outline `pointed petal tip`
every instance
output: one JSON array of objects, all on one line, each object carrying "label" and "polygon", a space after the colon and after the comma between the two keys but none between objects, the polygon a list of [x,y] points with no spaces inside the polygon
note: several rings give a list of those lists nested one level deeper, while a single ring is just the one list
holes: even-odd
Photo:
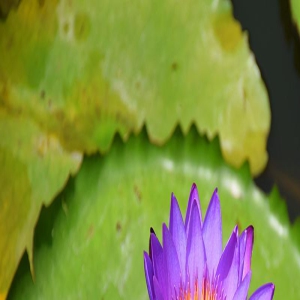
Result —
[{"label": "pointed petal tip", "polygon": [[235,232],[236,238],[238,238],[238,234],[239,236],[238,231],[238,225],[235,225],[233,232],[234,234]]},{"label": "pointed petal tip", "polygon": [[190,220],[191,212],[193,204],[196,203],[199,211],[200,217],[200,221],[202,226],[202,221],[201,208],[199,196],[197,187],[195,183],[192,184],[194,185],[192,185],[189,197],[188,204],[186,212],[185,223],[186,231],[188,231],[189,224]]},{"label": "pointed petal tip", "polygon": [[254,229],[253,225],[249,225],[245,230],[245,231],[247,234],[247,236],[251,236],[252,240],[254,239]]},{"label": "pointed petal tip", "polygon": [[212,196],[206,213],[202,229],[203,229],[203,237],[204,243],[206,250],[207,261],[208,271],[211,277],[215,272],[219,261],[222,254],[222,222],[220,202],[215,190]]},{"label": "pointed petal tip", "polygon": [[150,228],[150,235],[152,232],[155,236],[156,234],[153,228],[151,226]]},{"label": "pointed petal tip", "polygon": [[175,206],[179,206],[178,203],[176,196],[172,193],[171,196],[171,201],[170,214],[170,216]]},{"label": "pointed petal tip", "polygon": [[253,249],[254,235],[254,227],[251,225],[245,229],[240,238],[240,244],[241,258],[244,262],[241,271],[242,280],[251,268],[252,253]]},{"label": "pointed petal tip", "polygon": [[145,250],[143,253],[144,263],[145,271],[145,275],[147,271],[148,274],[149,267],[150,265],[152,270],[152,261],[147,252]]},{"label": "pointed petal tip", "polygon": [[198,194],[198,189],[196,183],[193,183],[190,191],[190,195],[194,194],[193,193],[193,192],[197,192],[197,196]]},{"label": "pointed petal tip", "polygon": [[218,201],[220,204],[220,200],[218,192],[218,188],[216,187],[214,190],[214,191],[211,198],[210,203],[214,198],[214,201]]},{"label": "pointed petal tip", "polygon": [[248,226],[246,230],[247,230],[247,239],[248,237],[250,244],[251,242],[253,246],[254,240],[254,228],[251,224],[250,226]]},{"label": "pointed petal tip", "polygon": [[182,215],[177,201],[175,197],[172,197],[171,202],[170,216],[169,227],[169,231],[172,237],[175,248],[177,253],[180,266],[180,271],[182,275],[182,279],[185,280],[186,258],[186,250],[187,240],[185,228],[183,221]]},{"label": "pointed petal tip", "polygon": [[253,225],[249,225],[247,228],[247,230],[255,232],[254,231],[254,226]]},{"label": "pointed petal tip", "polygon": [[199,203],[200,202],[199,197],[198,189],[196,184],[194,182],[191,188],[189,198],[189,202],[191,202],[191,205],[195,200]]},{"label": "pointed petal tip", "polygon": [[218,201],[220,204],[220,199],[218,193],[218,188],[215,188],[214,192],[213,193],[210,201]]},{"label": "pointed petal tip", "polygon": [[171,199],[170,217],[169,224],[169,229],[174,239],[176,236],[176,232],[180,229],[184,231],[184,225],[182,216],[178,202],[176,198],[177,197],[175,197]]},{"label": "pointed petal tip", "polygon": [[156,238],[156,234],[153,228],[151,227],[150,228],[149,246],[149,256],[151,260],[152,258],[152,239],[153,241],[152,236],[153,234]]},{"label": "pointed petal tip", "polygon": [[275,285],[272,283],[268,283],[266,284],[265,284],[256,290],[252,295],[249,300],[272,300],[275,290]]},{"label": "pointed petal tip", "polygon": [[161,243],[160,242],[157,237],[154,233],[151,233],[150,235],[150,239],[151,255],[151,260],[153,257],[153,253],[154,255],[153,251],[157,251],[157,250],[161,251],[162,249]]},{"label": "pointed petal tip", "polygon": [[212,195],[208,206],[205,218],[206,218],[210,210],[215,211],[215,213],[220,219],[221,221],[221,209],[220,200],[218,195],[216,191],[217,190],[215,190]]},{"label": "pointed petal tip", "polygon": [[270,294],[271,298],[269,299],[272,299],[275,291],[275,284],[271,283],[269,283],[267,284],[271,292]]},{"label": "pointed petal tip", "polygon": [[173,198],[177,199],[176,198],[173,192],[171,194],[171,202],[175,199]]},{"label": "pointed petal tip", "polygon": [[236,230],[237,226],[236,226],[228,240],[226,245],[224,249],[217,267],[216,275],[223,279],[227,277],[228,273],[233,262],[233,260],[236,248],[237,240],[237,234]]},{"label": "pointed petal tip", "polygon": [[168,228],[165,222],[162,224],[162,230],[163,234],[167,229],[168,232]]}]

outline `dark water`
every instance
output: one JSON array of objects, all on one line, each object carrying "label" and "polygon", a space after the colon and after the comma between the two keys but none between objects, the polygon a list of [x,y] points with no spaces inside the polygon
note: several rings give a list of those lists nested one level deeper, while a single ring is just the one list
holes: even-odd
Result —
[{"label": "dark water", "polygon": [[264,173],[256,179],[256,184],[268,193],[275,182],[278,186],[282,195],[286,199],[290,218],[293,222],[300,213],[300,44],[299,35],[296,27],[291,18],[290,1],[286,0],[232,0],[235,18],[241,23],[243,30],[248,30],[249,36],[250,46],[255,55],[257,63],[260,69],[269,94],[272,114],[271,130],[268,141],[269,162]]}]

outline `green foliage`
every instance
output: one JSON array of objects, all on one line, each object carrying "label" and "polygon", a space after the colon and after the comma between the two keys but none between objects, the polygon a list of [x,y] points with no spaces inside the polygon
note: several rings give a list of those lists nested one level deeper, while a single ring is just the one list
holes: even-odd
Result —
[{"label": "green foliage", "polygon": [[13,113],[21,110],[46,130],[56,134],[66,149],[91,153],[97,151],[107,151],[115,133],[119,132],[125,140],[131,131],[138,132],[146,122],[150,140],[161,145],[170,137],[175,127],[179,122],[185,134],[193,121],[200,132],[207,134],[210,139],[219,134],[223,156],[234,166],[240,166],[245,160],[249,160],[252,174],[258,174],[265,165],[267,158],[265,147],[270,124],[270,113],[267,94],[254,59],[248,48],[247,35],[241,31],[240,25],[232,17],[230,1],[190,0],[181,5],[172,0],[158,1],[121,1],[116,0],[90,1],[30,1],[21,1],[17,11],[11,11],[5,23],[0,24],[0,87],[7,92],[2,94],[4,108]]},{"label": "green foliage", "polygon": [[296,24],[298,28],[299,31],[300,27],[300,2],[296,0],[291,0],[291,8],[293,17]]},{"label": "green foliage", "polygon": [[255,240],[252,264],[253,273],[251,291],[264,283],[272,281],[276,286],[275,299],[298,299],[300,295],[295,279],[300,277],[299,254],[299,243],[293,239],[284,204],[275,190],[270,196],[270,202],[253,184],[247,165],[237,171],[223,162],[219,147],[219,143],[216,139],[211,143],[197,134],[194,127],[185,138],[178,130],[166,145],[160,148],[149,143],[147,135],[143,132],[137,137],[131,137],[126,144],[116,139],[109,154],[105,156],[95,155],[84,159],[81,169],[77,176],[69,181],[66,189],[62,192],[42,218],[37,228],[35,255],[36,278],[33,285],[29,269],[15,281],[9,299],[148,299],[143,272],[143,250],[148,250],[149,228],[153,226],[157,234],[161,237],[161,224],[168,221],[171,191],[175,193],[184,212],[192,182],[197,182],[203,211],[205,211],[214,189],[218,186],[222,210],[224,243],[227,239],[236,223],[241,231],[252,223],[255,229]]},{"label": "green foliage", "polygon": [[64,151],[55,135],[47,135],[38,128],[36,124],[21,116],[17,117],[11,117],[0,111],[0,163],[1,167],[0,178],[0,234],[1,238],[0,243],[0,268],[1,272],[0,279],[0,298],[6,294],[6,290],[9,286],[20,259],[23,254],[25,248],[29,251],[30,261],[32,260],[33,230],[39,215],[42,205],[48,205],[66,183],[70,172],[74,174],[78,169],[80,165],[82,157],[81,153],[69,153]]},{"label": "green foliage", "polygon": [[78,170],[83,153],[107,152],[116,132],[125,140],[132,132],[138,133],[145,124],[152,143],[161,145],[169,139],[178,123],[186,135],[192,123],[196,125],[198,132],[205,133],[210,140],[219,134],[222,153],[226,160],[238,168],[248,159],[252,175],[262,171],[267,159],[266,140],[270,124],[270,112],[266,91],[251,53],[248,48],[247,37],[232,16],[230,1],[190,0],[181,5],[171,0],[158,1],[148,0],[121,1],[117,0],[61,1],[32,0],[9,3],[5,0],[0,3],[1,14],[7,18],[0,21],[0,161],[2,165],[0,206],[0,224],[6,224],[1,228],[0,259],[1,274],[0,279],[0,299],[5,298],[18,263],[26,248],[32,261],[32,244],[33,232],[42,204],[48,205],[63,187],[70,173],[74,174]]}]

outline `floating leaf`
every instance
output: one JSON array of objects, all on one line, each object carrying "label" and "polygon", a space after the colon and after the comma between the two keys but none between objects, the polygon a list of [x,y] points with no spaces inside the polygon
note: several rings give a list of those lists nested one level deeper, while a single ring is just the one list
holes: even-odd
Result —
[{"label": "floating leaf", "polygon": [[[0,249],[0,265],[5,270],[0,276],[0,296],[5,295],[17,264],[25,246],[31,252],[32,231],[42,203],[49,204],[51,200],[62,187],[69,174],[76,171],[80,163],[82,152],[106,151],[109,147],[113,136],[118,131],[124,140],[131,131],[138,132],[145,122],[151,140],[161,144],[167,140],[178,121],[186,134],[191,122],[195,122],[199,131],[204,132],[211,138],[219,133],[223,153],[226,159],[238,167],[248,157],[253,174],[258,173],[266,162],[265,144],[270,122],[269,108],[266,93],[252,56],[247,47],[247,38],[241,31],[239,24],[232,18],[230,1],[217,2],[191,0],[183,6],[177,6],[169,0],[164,2],[140,1],[136,0],[128,4],[117,1],[39,1],[20,1],[19,6],[8,13],[6,20],[0,21],[0,86],[1,138],[0,147],[3,172],[0,184],[4,187],[0,202],[3,208],[0,221],[4,225],[9,220],[9,228],[13,228],[8,244],[3,243]],[[9,230],[3,227],[3,242],[8,238]]]},{"label": "floating leaf", "polygon": [[6,91],[2,105],[14,113],[21,110],[32,118],[46,130],[56,134],[66,149],[91,153],[97,150],[107,151],[114,135],[118,131],[125,140],[131,131],[139,132],[145,122],[151,141],[161,144],[168,140],[179,121],[184,133],[188,132],[191,123],[195,122],[199,132],[204,133],[211,139],[219,133],[222,152],[226,160],[238,168],[245,160],[249,160],[251,172],[256,175],[264,168],[267,159],[266,140],[270,124],[270,111],[267,94],[253,56],[248,47],[247,35],[241,31],[239,23],[233,18],[230,1],[190,0],[181,5],[171,0],[159,1],[145,1],[135,0],[128,3],[115,0],[66,1],[21,1],[17,11],[11,11],[5,22],[0,24],[0,87]]},{"label": "floating leaf", "polygon": [[298,32],[300,29],[300,5],[299,1],[295,0],[291,0],[291,9],[293,18],[296,23],[296,24],[298,28]]},{"label": "floating leaf", "polygon": [[0,234],[1,238],[0,243],[0,299],[5,298],[20,260],[26,247],[31,262],[32,258],[33,233],[42,205],[48,205],[66,183],[70,173],[75,173],[81,163],[82,155],[77,153],[68,153],[64,151],[55,135],[47,135],[36,126],[36,124],[21,116],[15,117],[11,117],[4,113],[0,109],[0,163],[1,167],[0,178]]},{"label": "floating leaf", "polygon": [[[290,227],[284,202],[280,198],[275,190],[271,195],[269,201],[254,185],[247,166],[235,171],[223,162],[217,139],[210,143],[205,139],[199,137],[194,127],[185,138],[177,131],[166,145],[160,148],[150,144],[145,133],[131,139],[125,144],[116,139],[109,154],[105,156],[97,155],[85,158],[81,170],[75,178],[71,179],[67,187],[43,216],[37,228],[35,256],[36,276],[34,285],[28,271],[15,280],[9,299],[148,299],[143,270],[143,250],[148,249],[149,229],[152,225],[160,237],[161,224],[168,221],[171,191],[175,193],[183,210],[185,210],[192,181],[197,183],[204,212],[215,187],[219,188],[221,203],[225,242],[237,222],[241,230],[253,223],[255,230],[255,240],[252,264],[253,276],[251,287],[251,292],[262,284],[271,281],[276,285],[276,299],[298,299],[300,295],[299,289],[294,279],[300,277],[299,252],[299,242],[294,239]],[[294,229],[299,237],[299,227]],[[47,212],[50,216],[47,221]]]}]

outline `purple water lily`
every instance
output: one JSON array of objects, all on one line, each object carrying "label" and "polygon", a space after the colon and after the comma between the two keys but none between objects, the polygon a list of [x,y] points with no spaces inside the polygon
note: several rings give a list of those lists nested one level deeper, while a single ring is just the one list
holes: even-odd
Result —
[{"label": "purple water lily", "polygon": [[[251,225],[239,235],[237,225],[234,229],[223,251],[222,248],[222,229],[220,204],[217,189],[213,193],[204,221],[202,221],[201,211],[197,188],[193,183],[190,195],[184,223],[178,203],[174,195],[171,196],[171,203],[169,229],[164,223],[162,230],[163,241],[162,246],[152,229],[150,236],[149,254],[144,252],[144,264],[146,281],[150,300],[246,300],[251,278],[251,261],[254,232]],[[253,293],[249,300],[269,300],[273,298],[274,286],[271,282],[262,286]]]}]

